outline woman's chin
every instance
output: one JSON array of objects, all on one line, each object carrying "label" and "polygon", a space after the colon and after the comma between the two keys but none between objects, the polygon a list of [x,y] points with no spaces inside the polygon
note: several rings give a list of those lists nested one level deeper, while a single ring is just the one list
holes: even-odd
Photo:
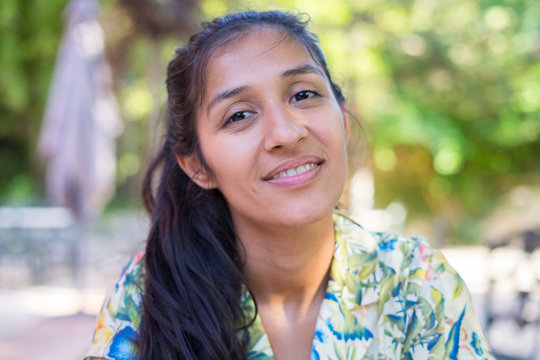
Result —
[{"label": "woman's chin", "polygon": [[333,209],[335,208],[335,204],[324,204],[324,207],[319,204],[309,204],[305,206],[292,206],[275,215],[274,224],[282,228],[302,228],[308,226],[313,225],[325,220],[329,217],[331,218]]}]

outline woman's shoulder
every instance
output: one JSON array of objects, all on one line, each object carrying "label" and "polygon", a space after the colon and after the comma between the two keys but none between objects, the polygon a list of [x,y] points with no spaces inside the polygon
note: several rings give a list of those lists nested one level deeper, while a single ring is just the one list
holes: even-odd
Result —
[{"label": "woman's shoulder", "polygon": [[135,283],[141,282],[143,278],[144,256],[144,252],[139,251],[129,260],[122,270],[118,283],[122,282],[130,284]]},{"label": "woman's shoulder", "polygon": [[431,248],[425,238],[404,236],[391,232],[370,232],[364,229],[354,217],[347,213],[342,211],[336,211],[334,215],[335,228],[338,246],[343,246],[347,248],[347,252],[351,255],[360,253],[369,254],[372,259],[376,259],[382,266],[391,268],[397,273],[404,269],[413,266],[425,267],[436,251]]},{"label": "woman's shoulder", "polygon": [[103,312],[105,309],[117,320],[128,321],[132,323],[138,328],[140,320],[140,311],[142,304],[142,299],[144,288],[144,256],[142,252],[138,252],[131,259],[123,269],[119,278],[104,305]]},{"label": "woman's shoulder", "polygon": [[117,358],[117,355],[126,353],[126,349],[130,349],[132,345],[132,341],[136,339],[141,320],[142,304],[142,299],[144,288],[144,256],[142,251],[133,256],[123,269],[119,278],[104,303],[99,315],[93,339],[93,343],[85,358],[97,357],[102,358]]},{"label": "woman's shoulder", "polygon": [[371,275],[378,279],[397,278],[404,280],[407,278],[415,282],[429,281],[433,287],[443,287],[454,286],[461,289],[462,280],[456,272],[448,263],[441,251],[431,247],[424,237],[404,236],[391,232],[368,232],[350,215],[345,212],[335,212],[334,217],[336,237],[336,249],[334,258],[348,266],[349,270],[365,273],[371,268]]},{"label": "woman's shoulder", "polygon": [[[377,302],[378,318],[391,342],[402,344],[400,352],[408,358],[426,357],[426,351],[437,358],[443,358],[492,359],[481,327],[474,313],[469,292],[460,276],[448,263],[441,252],[430,247],[425,239],[418,237],[407,237],[388,232],[367,232],[348,214],[339,214],[336,223],[336,236],[347,249],[346,261],[342,261],[345,275],[338,279],[353,279],[342,282],[351,289],[360,291],[359,305],[366,305],[370,302]],[[339,251],[336,256],[344,259]]]},{"label": "woman's shoulder", "polygon": [[109,308],[113,308],[117,311],[127,306],[136,307],[140,306],[141,303],[144,284],[144,252],[139,252],[134,255],[124,267],[119,278],[116,283],[107,301],[104,306],[108,306]]}]

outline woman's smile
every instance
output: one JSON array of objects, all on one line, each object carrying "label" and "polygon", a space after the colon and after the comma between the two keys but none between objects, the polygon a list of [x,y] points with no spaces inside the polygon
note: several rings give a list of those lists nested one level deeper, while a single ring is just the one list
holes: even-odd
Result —
[{"label": "woman's smile", "polygon": [[287,161],[274,169],[262,179],[273,185],[294,187],[303,185],[307,183],[317,176],[324,161],[314,156],[305,156],[293,160]]}]

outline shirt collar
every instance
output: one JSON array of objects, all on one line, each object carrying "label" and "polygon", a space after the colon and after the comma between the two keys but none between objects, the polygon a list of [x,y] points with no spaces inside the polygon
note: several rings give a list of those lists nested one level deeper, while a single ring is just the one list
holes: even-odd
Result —
[{"label": "shirt collar", "polygon": [[341,300],[348,309],[377,302],[380,296],[379,284],[381,275],[377,253],[377,241],[370,233],[365,230],[348,215],[337,210],[333,215],[335,231],[335,245],[334,256],[331,267],[328,291],[341,296]]}]

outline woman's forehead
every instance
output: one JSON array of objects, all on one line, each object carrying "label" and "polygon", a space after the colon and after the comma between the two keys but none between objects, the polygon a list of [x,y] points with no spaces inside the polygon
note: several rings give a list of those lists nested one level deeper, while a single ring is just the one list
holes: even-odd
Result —
[{"label": "woman's forehead", "polygon": [[279,66],[284,68],[295,67],[301,64],[311,64],[316,67],[320,67],[300,41],[293,36],[284,31],[273,28],[261,27],[244,34],[215,51],[209,59],[206,69],[207,86],[213,87],[217,85],[227,86],[216,80],[216,76],[222,80],[226,79],[234,81],[251,73],[262,73],[271,68]]},{"label": "woman's forehead", "polygon": [[[263,43],[264,43],[265,51],[270,51],[274,48],[284,43],[290,44],[297,47],[297,51],[309,54],[299,40],[295,36],[283,29],[266,25],[261,25],[259,26],[254,26],[243,31],[228,39],[220,46],[213,51],[209,59],[209,63],[214,59],[227,54],[237,55],[237,52],[243,49],[249,48],[254,49]],[[239,55],[248,55],[244,53]]]}]

